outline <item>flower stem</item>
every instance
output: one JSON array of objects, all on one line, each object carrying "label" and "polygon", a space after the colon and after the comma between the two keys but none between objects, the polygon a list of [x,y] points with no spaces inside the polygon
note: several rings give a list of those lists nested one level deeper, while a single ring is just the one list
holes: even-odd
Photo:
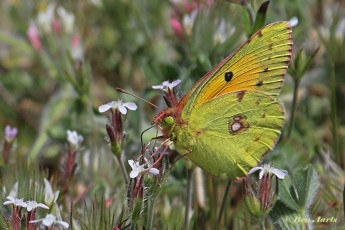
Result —
[{"label": "flower stem", "polygon": [[265,230],[265,219],[264,218],[260,220],[260,230]]},{"label": "flower stem", "polygon": [[127,171],[125,167],[123,159],[124,154],[123,152],[119,158],[116,154],[116,158],[117,160],[120,165],[121,170],[124,178],[124,180],[126,184],[127,185],[129,181],[128,180],[128,176]]},{"label": "flower stem", "polygon": [[230,178],[227,182],[227,183],[223,199],[219,214],[218,219],[217,225],[218,223],[218,226],[221,220],[227,203],[228,203],[229,197],[229,193],[231,185],[232,180],[231,182]]},{"label": "flower stem", "polygon": [[188,169],[187,172],[187,192],[186,203],[185,220],[184,225],[184,229],[189,229],[190,221],[189,215],[190,217],[191,202],[193,193],[192,192],[192,179],[193,169]]},{"label": "flower stem", "polygon": [[296,79],[294,82],[294,91],[293,98],[292,107],[290,115],[290,123],[289,125],[287,137],[290,138],[291,134],[294,124],[295,120],[295,116],[297,105],[297,97],[299,85],[299,80]]},{"label": "flower stem", "polygon": [[331,118],[332,126],[333,146],[333,150],[338,161],[341,166],[344,167],[344,163],[341,155],[340,155],[338,139],[337,124],[336,104],[336,82],[334,68],[334,63],[332,59],[331,64]]},{"label": "flower stem", "polygon": [[156,198],[155,194],[154,196],[153,194],[149,200],[148,198],[148,211],[147,216],[148,214],[147,223],[147,229],[153,229],[153,223],[154,209]]}]

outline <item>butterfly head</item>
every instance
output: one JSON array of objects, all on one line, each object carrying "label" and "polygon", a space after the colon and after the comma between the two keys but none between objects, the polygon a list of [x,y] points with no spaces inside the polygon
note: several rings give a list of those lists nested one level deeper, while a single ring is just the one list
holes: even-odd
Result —
[{"label": "butterfly head", "polygon": [[172,135],[175,128],[176,124],[178,124],[180,119],[177,119],[180,117],[178,112],[179,110],[175,107],[173,108],[169,108],[163,111],[157,115],[153,123],[157,125],[162,129],[163,133],[163,135],[167,138],[171,138],[171,134]]}]

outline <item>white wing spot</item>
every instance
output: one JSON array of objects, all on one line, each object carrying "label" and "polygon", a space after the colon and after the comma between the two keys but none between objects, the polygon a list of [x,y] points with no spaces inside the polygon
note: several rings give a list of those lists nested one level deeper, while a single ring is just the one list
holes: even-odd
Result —
[{"label": "white wing spot", "polygon": [[231,128],[233,132],[236,132],[241,129],[242,126],[240,122],[237,122],[233,123]]}]

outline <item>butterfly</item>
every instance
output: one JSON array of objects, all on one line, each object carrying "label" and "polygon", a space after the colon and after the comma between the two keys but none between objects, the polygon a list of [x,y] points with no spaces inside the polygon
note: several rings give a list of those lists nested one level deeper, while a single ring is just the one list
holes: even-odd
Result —
[{"label": "butterfly", "polygon": [[237,179],[244,176],[261,161],[264,155],[274,148],[279,138],[284,121],[284,109],[278,97],[292,55],[292,31],[290,25],[286,22],[276,22],[266,26],[254,34],[238,49],[231,54],[201,78],[182,98],[176,105],[161,112],[154,121],[162,129],[164,137],[173,141],[176,150],[212,175],[219,176],[223,174],[232,179]]}]

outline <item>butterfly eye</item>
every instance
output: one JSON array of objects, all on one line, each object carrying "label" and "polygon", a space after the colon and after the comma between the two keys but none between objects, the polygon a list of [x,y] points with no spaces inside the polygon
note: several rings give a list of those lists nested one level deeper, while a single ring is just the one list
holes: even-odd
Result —
[{"label": "butterfly eye", "polygon": [[169,116],[165,118],[164,121],[165,125],[170,126],[172,126],[175,122],[174,118],[170,116]]}]

